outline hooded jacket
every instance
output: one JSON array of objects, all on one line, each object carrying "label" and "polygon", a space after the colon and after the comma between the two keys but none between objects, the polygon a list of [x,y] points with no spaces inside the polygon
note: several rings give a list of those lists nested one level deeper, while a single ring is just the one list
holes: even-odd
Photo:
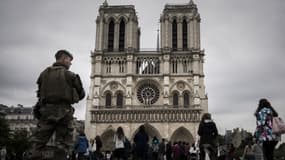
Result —
[{"label": "hooded jacket", "polygon": [[199,137],[200,135],[200,145],[205,144],[214,144],[216,143],[216,139],[218,135],[218,130],[217,132],[216,124],[211,120],[210,120],[207,119],[202,122],[201,121],[199,127],[198,132]]}]

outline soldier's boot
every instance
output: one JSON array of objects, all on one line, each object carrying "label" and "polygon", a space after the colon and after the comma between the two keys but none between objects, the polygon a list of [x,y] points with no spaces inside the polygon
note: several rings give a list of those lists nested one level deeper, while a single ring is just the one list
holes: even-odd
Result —
[{"label": "soldier's boot", "polygon": [[27,159],[30,160],[42,160],[43,159],[42,154],[42,152],[41,151],[31,150],[33,151],[28,151]]},{"label": "soldier's boot", "polygon": [[27,150],[27,159],[30,160],[41,160],[43,158],[42,155],[42,150],[38,148],[34,143],[32,146],[32,147]]},{"label": "soldier's boot", "polygon": [[65,150],[61,149],[57,149],[54,153],[54,159],[57,160],[67,160],[68,155]]}]

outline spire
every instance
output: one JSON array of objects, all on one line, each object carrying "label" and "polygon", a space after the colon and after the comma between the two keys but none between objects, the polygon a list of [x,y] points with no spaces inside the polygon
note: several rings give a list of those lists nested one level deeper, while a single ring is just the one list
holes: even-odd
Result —
[{"label": "spire", "polygon": [[108,6],[108,4],[107,0],[106,0],[103,2],[103,6]]},{"label": "spire", "polygon": [[192,0],[190,0],[189,3],[189,5],[194,5],[194,1]]}]

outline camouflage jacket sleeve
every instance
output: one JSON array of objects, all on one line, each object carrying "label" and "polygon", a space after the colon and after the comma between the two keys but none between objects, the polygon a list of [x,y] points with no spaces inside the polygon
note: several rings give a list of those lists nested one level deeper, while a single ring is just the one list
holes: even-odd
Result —
[{"label": "camouflage jacket sleeve", "polygon": [[41,89],[40,91],[42,83],[43,75],[46,70],[45,68],[45,70],[41,72],[40,76],[38,77],[37,82],[36,82],[38,86],[37,95],[38,101],[40,101],[41,93],[40,95],[41,91]]},{"label": "camouflage jacket sleeve", "polygon": [[79,99],[82,100],[85,96],[85,92],[83,87],[82,82],[78,74],[76,74],[70,71],[68,71],[67,74],[69,78],[67,79],[69,79],[71,84],[73,88],[75,88],[79,96]]}]

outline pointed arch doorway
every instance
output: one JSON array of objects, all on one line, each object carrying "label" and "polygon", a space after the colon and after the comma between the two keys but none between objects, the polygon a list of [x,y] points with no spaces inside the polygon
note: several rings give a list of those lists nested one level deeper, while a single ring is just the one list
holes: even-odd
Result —
[{"label": "pointed arch doorway", "polygon": [[192,134],[184,127],[181,127],[175,130],[170,138],[170,141],[173,142],[178,142],[180,141],[185,142],[190,144],[194,143],[194,139]]},{"label": "pointed arch doorway", "polygon": [[149,141],[150,143],[155,135],[158,139],[162,140],[160,139],[162,139],[161,135],[157,129],[153,126],[148,123],[144,123],[146,124],[141,125],[136,129],[131,138],[132,142],[134,137],[138,131],[140,127],[140,126],[144,126],[145,128],[145,130],[147,134],[149,137]]}]

